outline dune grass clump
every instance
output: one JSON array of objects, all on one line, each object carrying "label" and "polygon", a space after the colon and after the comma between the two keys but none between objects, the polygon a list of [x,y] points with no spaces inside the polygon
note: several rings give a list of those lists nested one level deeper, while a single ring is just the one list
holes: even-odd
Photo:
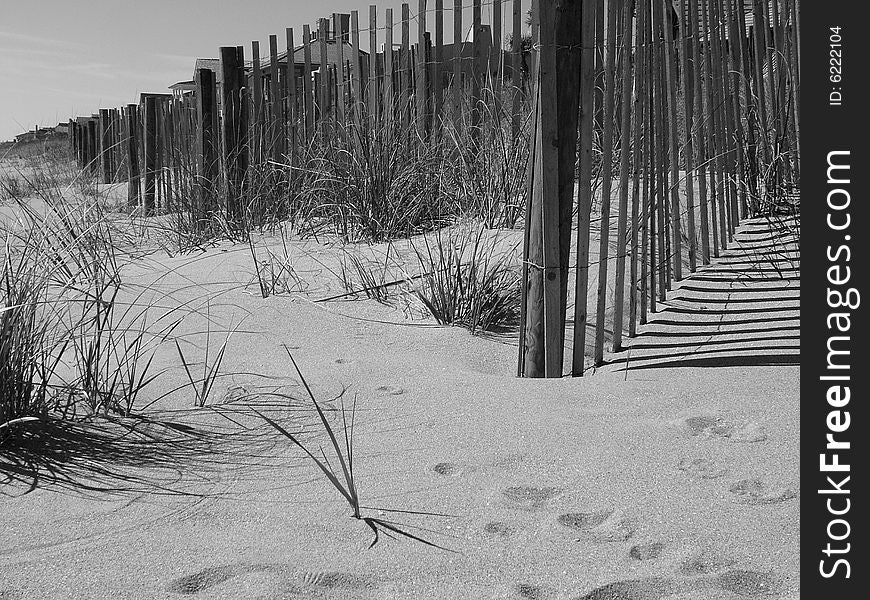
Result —
[{"label": "dune grass clump", "polygon": [[[516,136],[512,130],[511,117],[506,111],[511,105],[506,95],[501,102],[481,102],[480,110],[485,115],[476,139],[470,139],[470,133],[460,137],[453,128],[447,129],[447,137],[450,153],[456,160],[452,165],[454,182],[453,186],[458,197],[458,208],[464,216],[478,219],[489,229],[499,228],[512,229],[520,225],[524,210],[526,193],[526,174],[529,151],[529,117],[522,120]],[[494,99],[496,93],[487,87],[486,94]]]},{"label": "dune grass clump", "polygon": [[380,123],[338,129],[328,144],[311,144],[304,159],[304,166],[293,170],[304,177],[305,188],[297,193],[292,210],[296,212],[295,204],[302,203],[301,212],[307,216],[306,223],[300,223],[299,232],[306,234],[328,231],[350,241],[380,242],[409,236],[434,229],[444,222],[447,195],[442,152],[440,144],[411,143],[411,136],[417,135],[407,126]]},{"label": "dune grass clump", "polygon": [[475,333],[484,331],[499,332],[514,326],[518,321],[520,302],[519,271],[514,261],[516,247],[505,247],[496,236],[486,237],[484,229],[455,228],[446,232],[442,231],[424,237],[422,247],[415,244],[415,252],[423,275],[416,293],[425,307],[438,323],[464,327]]},{"label": "dune grass clump", "polygon": [[120,286],[120,268],[106,223],[98,207],[61,205],[48,202],[46,212],[38,212],[25,203],[18,204],[17,219],[6,224],[0,296],[3,310],[0,320],[0,425],[27,417],[41,417],[53,412],[63,415],[73,415],[84,406],[90,414],[102,412],[128,413],[139,391],[148,383],[147,372],[139,362],[146,344],[143,319],[127,319],[124,331],[119,328],[117,311]]},{"label": "dune grass clump", "polygon": [[19,200],[24,198],[24,188],[19,178],[12,174],[6,173],[2,173],[0,176],[0,202],[6,202]]}]

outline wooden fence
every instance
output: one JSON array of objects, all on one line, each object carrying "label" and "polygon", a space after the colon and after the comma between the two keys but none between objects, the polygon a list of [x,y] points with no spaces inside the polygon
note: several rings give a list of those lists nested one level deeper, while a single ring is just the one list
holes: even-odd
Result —
[{"label": "wooden fence", "polygon": [[[568,286],[572,252],[576,256],[571,373],[580,376],[586,369],[587,328],[594,330],[593,363],[603,363],[608,330],[613,351],[621,350],[624,330],[631,337],[674,284],[727,249],[740,220],[788,200],[799,178],[799,0],[532,0],[530,44],[525,42],[521,0],[420,0],[415,7],[403,3],[400,14],[370,6],[367,27],[361,27],[359,11],[270,36],[266,52],[254,41],[249,62],[242,47],[220,47],[220,69],[198,69],[193,93],[184,94],[143,94],[138,103],[70,121],[72,145],[80,165],[108,183],[128,180],[129,202],[146,213],[179,210],[173,199],[192,198],[216,204],[230,224],[243,222],[245,193],[258,169],[272,164],[300,170],[306,147],[325,148],[360,131],[381,128],[402,132],[408,152],[417,152],[447,135],[466,141],[472,154],[488,119],[503,119],[516,139],[526,137],[530,149],[526,180],[523,292],[518,375],[561,377],[565,358]],[[594,323],[588,323],[590,271],[597,269]],[[444,43],[444,30],[452,20],[454,44]],[[590,261],[595,229],[599,230],[597,260]],[[462,21],[466,8],[471,8],[472,22]]]}]

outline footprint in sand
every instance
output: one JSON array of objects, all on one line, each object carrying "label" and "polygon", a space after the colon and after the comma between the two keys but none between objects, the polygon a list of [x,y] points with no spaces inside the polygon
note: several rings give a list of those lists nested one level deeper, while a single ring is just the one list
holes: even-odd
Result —
[{"label": "footprint in sand", "polygon": [[509,524],[499,521],[492,521],[483,526],[483,531],[488,534],[495,536],[506,537],[510,536],[514,530]]},{"label": "footprint in sand", "polygon": [[442,462],[434,465],[432,470],[436,473],[440,475],[447,476],[452,476],[457,475],[463,472],[462,467],[454,463],[448,462]]},{"label": "footprint in sand", "polygon": [[241,575],[269,569],[264,565],[224,565],[216,567],[209,567],[191,575],[181,577],[171,581],[167,587],[170,592],[185,595],[193,595]]},{"label": "footprint in sand", "polygon": [[565,527],[581,532],[585,538],[598,542],[624,542],[633,535],[636,528],[634,521],[626,516],[621,510],[605,510],[591,513],[566,513],[559,516],[556,521]]},{"label": "footprint in sand", "polygon": [[390,385],[384,385],[377,387],[375,391],[385,395],[396,396],[404,394],[407,391],[403,388],[398,386]]},{"label": "footprint in sand", "polygon": [[774,575],[748,570],[728,570],[714,576],[688,580],[662,577],[652,577],[640,579],[619,581],[598,587],[577,600],[662,600],[680,595],[703,590],[715,590],[718,597],[718,591],[726,591],[741,598],[759,599],[778,593],[780,586],[779,579]]},{"label": "footprint in sand", "polygon": [[721,571],[736,564],[736,560],[720,551],[713,548],[700,548],[692,551],[682,560],[678,568],[679,573],[683,575],[693,577],[713,574]]},{"label": "footprint in sand", "polygon": [[715,437],[735,443],[752,443],[764,441],[768,436],[763,426],[753,421],[730,421],[718,416],[710,415],[694,415],[671,422],[693,436]]},{"label": "footprint in sand", "polygon": [[520,583],[516,585],[516,591],[519,596],[527,600],[542,600],[546,594],[545,590],[540,586],[524,583]]},{"label": "footprint in sand", "polygon": [[632,547],[629,552],[629,556],[633,559],[641,561],[652,560],[657,559],[661,554],[664,549],[665,544],[661,542],[650,542],[652,543],[639,544]]},{"label": "footprint in sand", "polygon": [[547,502],[561,493],[561,489],[556,487],[516,486],[512,486],[502,490],[502,494],[510,506],[517,508],[530,509],[541,508]]},{"label": "footprint in sand", "polygon": [[712,586],[746,598],[760,598],[777,593],[780,589],[780,579],[773,574],[747,570],[728,570],[714,577],[710,582]]},{"label": "footprint in sand", "polygon": [[780,503],[794,498],[798,495],[794,490],[784,487],[770,487],[765,482],[758,478],[747,478],[736,482],[728,490],[735,495],[736,501],[744,504],[755,505],[773,504]]},{"label": "footprint in sand", "polygon": [[702,479],[713,479],[723,477],[727,472],[726,468],[711,460],[700,458],[695,458],[691,459],[682,459],[677,463],[677,468],[691,477]]},{"label": "footprint in sand", "polygon": [[671,578],[659,577],[650,577],[641,579],[617,581],[594,589],[585,595],[581,596],[578,600],[661,600],[674,594],[698,588],[689,583],[681,582]]}]

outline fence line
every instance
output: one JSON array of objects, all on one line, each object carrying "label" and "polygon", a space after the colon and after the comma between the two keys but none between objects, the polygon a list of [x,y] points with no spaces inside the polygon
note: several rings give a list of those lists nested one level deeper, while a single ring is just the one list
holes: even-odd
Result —
[{"label": "fence line", "polygon": [[[139,102],[70,120],[71,146],[80,167],[107,183],[128,181],[128,202],[144,213],[190,214],[193,227],[204,227],[209,219],[221,218],[231,232],[253,227],[252,215],[266,210],[270,194],[296,193],[306,176],[325,160],[369,160],[378,147],[424,157],[452,139],[460,160],[475,165],[480,149],[507,132],[508,143],[529,155],[507,223],[524,222],[523,298],[518,374],[535,377],[562,375],[570,254],[576,255],[572,375],[583,375],[588,353],[596,365],[604,361],[610,312],[613,319],[610,351],[621,351],[624,328],[631,337],[675,283],[727,250],[740,220],[787,202],[799,178],[799,60],[796,25],[800,8],[798,0],[560,0],[533,0],[528,37],[520,0],[418,0],[415,13],[407,2],[397,14],[370,6],[368,24],[361,28],[359,11],[319,20],[314,27],[286,28],[284,49],[272,34],[265,54],[254,41],[249,62],[242,47],[220,47],[220,68],[196,70],[192,91],[141,95]],[[586,343],[588,286],[592,267],[599,270],[591,353]],[[590,260],[591,225],[600,224],[598,259]],[[453,22],[453,45],[444,44],[444,27]],[[326,215],[347,227],[348,214]],[[483,8],[490,7],[491,22],[484,23]],[[410,42],[413,22],[418,42]]]}]

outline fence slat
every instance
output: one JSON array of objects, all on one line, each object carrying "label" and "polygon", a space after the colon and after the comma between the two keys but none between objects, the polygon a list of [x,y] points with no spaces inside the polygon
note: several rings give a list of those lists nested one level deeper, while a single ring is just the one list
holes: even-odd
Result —
[{"label": "fence slat", "polygon": [[[594,110],[590,110],[593,104],[595,91],[595,64],[594,49],[588,42],[595,38],[595,21],[598,3],[584,0],[581,15],[581,40],[588,43],[581,46],[580,80],[579,161],[577,196],[577,213],[575,296],[572,359],[572,376],[583,376],[585,368],[586,333],[588,316],[588,299],[591,210],[593,202],[592,177],[593,160]],[[517,24],[518,2],[515,2],[514,35],[519,29]]]}]

